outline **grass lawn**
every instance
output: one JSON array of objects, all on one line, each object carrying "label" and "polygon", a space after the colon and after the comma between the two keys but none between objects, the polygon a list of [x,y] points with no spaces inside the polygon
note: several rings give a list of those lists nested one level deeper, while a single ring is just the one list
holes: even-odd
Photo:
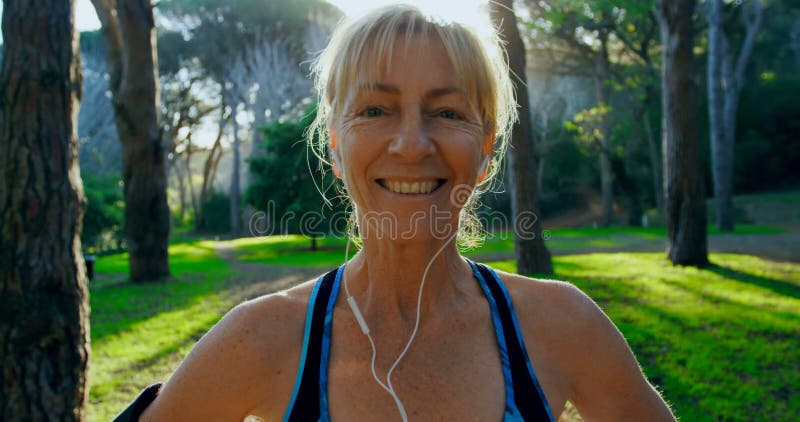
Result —
[{"label": "grass lawn", "polygon": [[[310,239],[299,235],[280,236],[242,238],[225,242],[237,251],[239,260],[246,262],[255,262],[269,265],[274,264],[293,266],[331,267],[339,264],[343,261],[346,239],[337,237],[318,238],[318,252],[309,253]],[[604,251],[633,250],[645,248],[663,250],[667,230],[663,227],[632,228],[628,227],[608,227],[606,228],[577,228],[545,230],[544,234],[548,248],[555,254],[573,253],[577,251]],[[465,255],[478,258],[500,254],[513,253],[514,245],[512,235],[505,233],[499,233],[489,237],[480,247],[464,251]],[[774,234],[784,232],[779,228],[750,225],[737,225],[733,234]],[[708,226],[709,234],[719,233],[715,226]],[[351,256],[357,249],[356,245],[350,245]]]},{"label": "grass lawn", "polygon": [[[800,411],[800,348],[800,264],[778,263],[744,255],[711,254],[712,266],[703,270],[670,266],[661,253],[597,253],[554,257],[556,277],[576,284],[599,303],[628,339],[649,378],[660,387],[680,418],[686,421],[743,420],[793,420]],[[239,285],[228,282],[237,272],[214,253],[215,246],[231,246],[243,261],[273,265],[326,268],[341,263],[345,243],[340,239],[322,239],[319,252],[308,252],[309,240],[300,237],[283,236],[222,242],[192,240],[170,246],[173,278],[167,282],[139,285],[125,282],[126,255],[99,257],[97,264],[98,280],[91,284],[92,359],[90,369],[89,421],[107,421],[149,383],[165,379],[201,335],[241,298]],[[663,231],[656,230],[586,229],[553,231],[548,244],[555,253],[591,241],[600,251],[631,242],[663,240]],[[488,256],[511,252],[511,240],[492,239],[473,254]],[[513,262],[501,259],[488,264],[504,270],[514,270]]]},{"label": "grass lawn", "polygon": [[89,371],[90,399],[88,410],[88,421],[110,421],[145,385],[165,378],[194,344],[236,301],[234,291],[225,281],[233,274],[229,264],[217,257],[213,250],[213,242],[195,241],[170,245],[170,262],[173,276],[170,280],[158,283],[134,284],[127,282],[127,254],[99,257],[95,270],[101,276],[90,284],[91,324],[92,352]]}]

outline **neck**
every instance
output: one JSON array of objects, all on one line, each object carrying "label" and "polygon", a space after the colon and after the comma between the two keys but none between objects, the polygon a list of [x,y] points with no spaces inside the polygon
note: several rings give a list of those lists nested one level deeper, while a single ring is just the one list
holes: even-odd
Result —
[{"label": "neck", "polygon": [[421,284],[424,276],[425,282],[420,305],[420,315],[430,314],[435,304],[440,310],[447,301],[457,300],[461,294],[466,294],[468,286],[464,286],[458,281],[471,277],[471,269],[458,252],[454,236],[449,236],[445,239],[436,239],[432,238],[403,242],[381,239],[364,239],[363,249],[346,265],[345,277],[351,294],[356,300],[361,310],[371,327],[385,320],[401,322],[405,325],[414,325]]}]

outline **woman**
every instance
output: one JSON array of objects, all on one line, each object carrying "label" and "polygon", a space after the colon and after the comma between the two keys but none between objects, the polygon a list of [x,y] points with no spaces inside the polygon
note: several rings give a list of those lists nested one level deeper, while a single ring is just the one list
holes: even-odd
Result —
[{"label": "woman", "polygon": [[[647,381],[620,332],[588,297],[569,284],[498,272],[467,260],[458,253],[456,237],[468,242],[476,196],[490,184],[498,165],[491,155],[501,156],[516,109],[505,62],[492,56],[473,33],[460,26],[433,21],[408,6],[383,8],[338,30],[315,66],[320,109],[309,139],[320,139],[313,147],[329,156],[334,174],[341,179],[354,208],[354,216],[363,245],[359,253],[336,271],[288,290],[241,304],[231,311],[197,345],[143,413],[141,420],[240,420],[250,414],[266,420],[554,420],[569,399],[587,420],[674,420],[668,407]],[[127,411],[134,414],[156,396],[154,387]]]}]

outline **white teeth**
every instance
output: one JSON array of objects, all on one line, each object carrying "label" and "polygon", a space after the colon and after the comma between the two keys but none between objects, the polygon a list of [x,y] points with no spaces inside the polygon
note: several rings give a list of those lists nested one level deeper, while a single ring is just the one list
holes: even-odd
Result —
[{"label": "white teeth", "polygon": [[419,182],[414,182],[410,183],[406,182],[388,181],[383,180],[381,184],[389,190],[397,193],[410,194],[427,194],[433,191],[437,186],[437,182],[433,181]]}]

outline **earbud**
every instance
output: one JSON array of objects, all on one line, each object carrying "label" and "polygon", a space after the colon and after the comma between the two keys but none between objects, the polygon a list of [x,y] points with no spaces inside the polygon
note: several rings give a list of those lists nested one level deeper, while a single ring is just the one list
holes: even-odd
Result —
[{"label": "earbud", "polygon": [[341,166],[340,161],[338,157],[338,153],[332,148],[331,152],[332,166],[332,170],[335,176],[341,179],[344,179],[343,174],[341,170]]},{"label": "earbud", "polygon": [[329,129],[330,144],[332,164],[332,170],[335,176],[343,180],[343,174],[341,170],[341,165],[340,160],[336,151],[338,144],[337,137],[335,131]]},{"label": "earbud", "polygon": [[490,155],[485,155],[485,156],[479,168],[479,172],[480,176],[478,178],[477,183],[481,183],[485,178],[487,174]]}]

